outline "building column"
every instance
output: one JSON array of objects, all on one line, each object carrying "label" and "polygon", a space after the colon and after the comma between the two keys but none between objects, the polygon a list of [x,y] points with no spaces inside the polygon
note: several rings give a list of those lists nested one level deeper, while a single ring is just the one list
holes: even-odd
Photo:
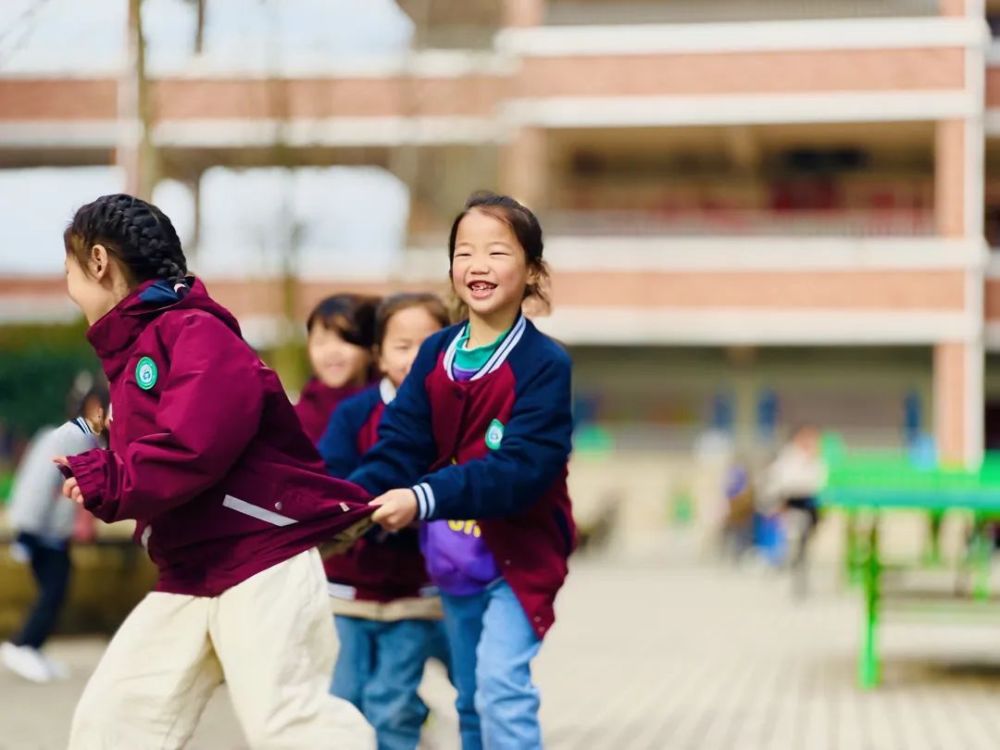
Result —
[{"label": "building column", "polygon": [[501,150],[500,177],[500,188],[502,192],[509,194],[536,212],[543,209],[546,204],[548,176],[550,172],[548,135],[544,129],[536,127],[521,127],[514,131],[509,142],[504,145]]},{"label": "building column", "polygon": [[158,155],[152,141],[152,98],[151,86],[146,73],[146,50],[141,9],[141,0],[128,0],[126,35],[127,61],[119,79],[118,94],[119,137],[115,155],[115,163],[122,168],[125,176],[124,191],[150,201],[155,186],[159,179]]},{"label": "building column", "polygon": [[934,375],[934,413],[935,435],[940,463],[947,465],[976,465],[981,457],[983,436],[982,346],[974,342],[943,342],[935,345],[933,359]]},{"label": "building column", "polygon": [[952,17],[958,16],[959,17],[964,15],[964,0],[940,0],[939,5],[939,9],[940,15]]},{"label": "building column", "polygon": [[505,0],[504,4],[502,21],[504,26],[510,28],[525,28],[543,25],[545,14],[545,0]]},{"label": "building column", "polygon": [[[550,169],[547,133],[540,127],[517,127],[509,133],[509,140],[501,147],[499,155],[499,190],[514,197],[537,213],[541,209],[546,197],[547,179]],[[523,29],[541,26],[545,24],[546,0],[503,0],[501,23],[504,29]]]},{"label": "building column", "polygon": [[409,208],[403,241],[406,248],[416,247],[422,244],[435,229],[436,219],[432,204],[432,187],[429,183],[427,172],[427,161],[424,149],[412,144],[400,144],[390,147],[387,162],[387,169],[399,179],[407,188],[409,200]]},{"label": "building column", "polygon": [[[982,248],[982,262],[972,261],[965,270],[965,327],[962,333],[949,340],[936,342],[933,353],[934,427],[939,459],[945,465],[977,466],[982,458],[984,435],[984,349],[983,345],[985,240],[983,236],[983,161],[984,139],[981,110],[975,110],[963,118],[937,121],[935,135],[935,224],[939,237],[967,242],[970,246]],[[973,45],[966,49],[966,89],[973,101],[983,101],[984,54],[981,48]],[[982,12],[981,4],[976,0],[941,0],[941,15],[966,17]]]},{"label": "building column", "polygon": [[968,165],[965,155],[966,128],[964,119],[939,120],[935,125],[935,173],[934,177],[935,225],[938,235],[947,238],[961,238],[966,236],[966,182]]}]

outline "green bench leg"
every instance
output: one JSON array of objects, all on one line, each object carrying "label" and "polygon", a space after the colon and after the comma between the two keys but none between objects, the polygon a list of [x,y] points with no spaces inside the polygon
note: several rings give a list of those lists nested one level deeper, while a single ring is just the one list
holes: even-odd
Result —
[{"label": "green bench leg", "polygon": [[990,576],[992,541],[989,537],[989,529],[986,519],[978,517],[974,520],[973,535],[970,545],[970,555],[974,578],[973,588],[974,598],[978,601],[988,601],[990,597]]},{"label": "green bench leg", "polygon": [[936,567],[942,565],[942,559],[940,545],[940,536],[944,515],[944,511],[929,511],[927,515],[928,519],[928,525],[929,543],[925,552],[924,563],[929,566]]},{"label": "green bench leg", "polygon": [[863,545],[860,539],[860,533],[859,515],[856,510],[852,509],[847,512],[845,527],[845,556],[844,579],[849,586],[860,586],[863,582],[863,567],[864,563],[863,550]]},{"label": "green bench leg", "polygon": [[877,642],[879,619],[881,565],[879,557],[879,544],[878,517],[874,516],[872,521],[867,552],[864,563],[864,582],[865,618],[864,636],[859,661],[859,682],[862,689],[869,690],[877,686],[880,681],[880,668]]}]

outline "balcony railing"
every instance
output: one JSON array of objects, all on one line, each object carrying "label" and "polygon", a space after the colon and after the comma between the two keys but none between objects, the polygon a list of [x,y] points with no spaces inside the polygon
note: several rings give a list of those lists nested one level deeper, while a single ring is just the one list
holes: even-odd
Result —
[{"label": "balcony railing", "polygon": [[740,236],[789,236],[872,237],[891,236],[914,237],[931,236],[936,232],[933,211],[908,209],[784,211],[722,210],[686,212],[668,214],[637,211],[585,211],[555,210],[547,212],[543,218],[543,224],[548,234],[595,236],[609,235]]},{"label": "balcony railing", "polygon": [[672,0],[668,2],[644,2],[633,0],[598,2],[574,0],[549,0],[546,23],[557,25],[660,23],[697,23],[789,20],[870,18],[933,16],[939,13],[938,0],[794,0],[770,0],[764,3],[757,0]]}]

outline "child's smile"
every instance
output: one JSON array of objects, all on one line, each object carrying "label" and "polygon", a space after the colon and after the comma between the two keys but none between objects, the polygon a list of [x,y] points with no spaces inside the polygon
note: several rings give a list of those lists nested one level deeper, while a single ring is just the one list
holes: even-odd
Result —
[{"label": "child's smile", "polygon": [[470,291],[471,297],[476,300],[485,300],[490,298],[497,287],[497,284],[486,281],[479,280],[471,282],[467,285]]}]

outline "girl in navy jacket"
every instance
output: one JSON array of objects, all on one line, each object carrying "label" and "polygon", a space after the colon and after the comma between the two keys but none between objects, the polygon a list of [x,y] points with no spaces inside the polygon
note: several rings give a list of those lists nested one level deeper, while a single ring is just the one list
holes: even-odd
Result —
[{"label": "girl in navy jacket", "polygon": [[[376,730],[380,750],[416,750],[428,710],[418,693],[426,662],[442,640],[440,598],[428,579],[416,529],[407,528],[391,534],[377,527],[344,554],[331,556],[324,560],[340,646],[330,692],[355,704]],[[424,340],[450,323],[448,310],[436,295],[403,293],[386,298],[377,308],[375,330],[377,360],[384,377],[381,382],[342,402],[334,412],[318,447],[329,472],[336,477],[345,477],[358,467],[362,456],[376,443],[378,427],[386,408],[405,379]]]},{"label": "girl in navy jacket", "polygon": [[554,619],[553,601],[565,578],[575,535],[566,482],[572,427],[570,381],[570,357],[521,314],[522,303],[531,296],[545,301],[543,286],[546,280],[541,229],[533,213],[510,197],[481,192],[472,196],[453,224],[449,242],[452,288],[468,311],[468,321],[435,334],[424,343],[410,373],[382,420],[377,444],[350,478],[378,496],[374,520],[394,532],[422,519],[422,545],[431,579],[440,589],[452,655],[463,748],[540,748],[539,699],[529,667]]}]

